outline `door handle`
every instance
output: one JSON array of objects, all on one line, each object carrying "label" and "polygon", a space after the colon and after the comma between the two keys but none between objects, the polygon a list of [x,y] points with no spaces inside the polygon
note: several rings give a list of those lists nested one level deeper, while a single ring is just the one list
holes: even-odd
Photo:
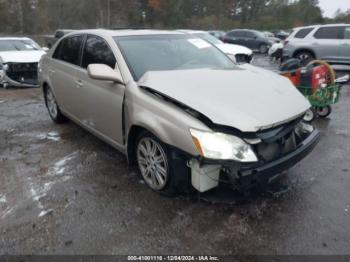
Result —
[{"label": "door handle", "polygon": [[75,81],[75,85],[78,89],[79,88],[83,87],[83,83],[82,80],[79,80]]},{"label": "door handle", "polygon": [[51,75],[55,73],[55,70],[51,68],[49,70],[49,74]]}]

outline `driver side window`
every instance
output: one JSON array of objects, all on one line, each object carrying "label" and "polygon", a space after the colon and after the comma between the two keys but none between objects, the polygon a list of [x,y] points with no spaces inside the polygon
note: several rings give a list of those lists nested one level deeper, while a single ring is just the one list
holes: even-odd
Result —
[{"label": "driver side window", "polygon": [[252,39],[255,38],[255,34],[251,32],[247,32],[249,31],[245,32],[245,37],[248,38]]},{"label": "driver side window", "polygon": [[116,60],[114,55],[110,48],[105,41],[105,40],[99,37],[90,35],[87,38],[84,48],[83,55],[82,63],[82,67],[86,69],[90,64],[104,64],[109,66],[114,69],[116,65]]}]

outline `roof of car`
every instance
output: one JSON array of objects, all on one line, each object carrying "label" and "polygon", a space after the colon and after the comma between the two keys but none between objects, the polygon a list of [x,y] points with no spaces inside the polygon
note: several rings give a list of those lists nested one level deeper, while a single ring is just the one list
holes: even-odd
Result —
[{"label": "roof of car", "polygon": [[329,24],[319,25],[321,24],[315,25],[311,25],[299,27],[294,28],[294,30],[303,29],[317,27],[327,27],[342,26],[350,26],[350,24],[340,23],[336,24]]},{"label": "roof of car", "polygon": [[71,34],[79,34],[77,33],[86,34],[96,34],[100,35],[113,37],[118,36],[132,36],[153,35],[157,35],[182,34],[182,33],[174,31],[163,30],[143,29],[120,29],[116,30],[100,29],[93,29],[89,30],[81,30],[72,32]]},{"label": "roof of car", "polygon": [[231,32],[236,31],[243,31],[256,32],[260,32],[260,33],[262,32],[254,29],[234,29],[232,30],[231,31]]},{"label": "roof of car", "polygon": [[30,38],[24,37],[0,37],[0,41],[3,40],[32,40]]},{"label": "roof of car", "polygon": [[199,30],[194,30],[184,29],[186,30],[180,29],[182,30],[177,30],[177,32],[189,34],[208,34],[208,32]]}]

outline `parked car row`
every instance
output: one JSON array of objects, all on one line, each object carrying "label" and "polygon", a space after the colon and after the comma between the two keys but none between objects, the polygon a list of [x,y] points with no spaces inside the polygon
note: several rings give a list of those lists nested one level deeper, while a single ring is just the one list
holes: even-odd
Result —
[{"label": "parked car row", "polygon": [[311,105],[289,80],[272,72],[255,67],[249,64],[237,64],[214,45],[195,33],[172,31],[142,30],[87,30],[73,32],[61,38],[41,60],[39,68],[39,78],[49,115],[57,123],[63,123],[69,118],[125,154],[130,164],[136,163],[146,184],[154,191],[169,195],[179,192],[193,190],[204,192],[223,186],[233,189],[247,190],[261,184],[266,185],[283,171],[292,167],[310,153],[318,143],[320,135],[314,127],[303,122],[303,118]]},{"label": "parked car row", "polygon": [[253,59],[253,51],[250,49],[246,47],[241,45],[227,44],[224,43],[220,40],[209,33],[205,31],[183,30],[179,30],[179,32],[190,34],[196,36],[205,40],[214,45],[227,55],[234,57],[237,63],[241,64],[242,63],[250,63]]},{"label": "parked car row", "polygon": [[242,30],[236,29],[238,30],[233,30],[229,32],[223,37],[223,41],[226,43],[242,45],[252,49],[254,50],[258,50],[261,54],[266,54],[271,46],[276,43],[280,42],[280,39],[275,38],[268,34],[259,31],[253,30]]},{"label": "parked car row", "polygon": [[256,30],[240,29],[236,29],[225,33],[225,32],[221,31],[209,31],[209,33],[221,40],[225,43],[239,45],[244,46],[253,50],[258,51],[263,54],[266,54],[271,46],[276,43],[280,43],[285,35],[282,36],[282,32],[276,35],[270,32],[264,31],[266,32],[261,32]]}]

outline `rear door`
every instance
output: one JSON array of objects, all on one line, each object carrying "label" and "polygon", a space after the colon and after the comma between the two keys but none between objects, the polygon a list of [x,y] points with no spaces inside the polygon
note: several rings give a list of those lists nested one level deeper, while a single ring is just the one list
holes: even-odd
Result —
[{"label": "rear door", "polygon": [[244,41],[243,36],[244,38],[242,31],[232,31],[227,34],[227,37],[225,37],[225,41],[226,43],[242,45]]},{"label": "rear door", "polygon": [[350,26],[346,27],[344,27],[344,38],[340,48],[340,59],[344,61],[346,63],[350,63]]},{"label": "rear door", "polygon": [[105,64],[118,71],[117,65],[116,67],[117,62],[112,50],[106,41],[101,37],[93,35],[88,35],[83,48],[82,63],[81,67],[78,71],[76,79],[80,84],[80,95],[83,102],[84,109],[83,122],[89,128],[95,131],[101,136],[113,143],[120,145],[123,144],[122,120],[123,112],[123,106],[125,86],[111,81],[107,81],[93,80],[88,76],[87,69],[90,64]]},{"label": "rear door", "polygon": [[49,66],[49,74],[51,85],[59,105],[63,111],[70,114],[73,117],[79,119],[81,112],[81,107],[79,101],[79,93],[77,89],[76,76],[79,69],[81,54],[81,49],[83,41],[83,35],[75,35],[70,37],[63,39],[55,51]]},{"label": "rear door", "polygon": [[245,38],[244,39],[246,48],[247,47],[249,47],[249,48],[254,50],[259,48],[258,44],[257,37],[253,32],[247,31],[245,32],[244,33]]},{"label": "rear door", "polygon": [[320,59],[332,62],[336,62],[341,61],[341,54],[340,47],[342,43],[343,37],[344,28],[340,26],[333,26],[329,27],[321,27],[314,33],[312,43],[312,47],[315,52]]}]

